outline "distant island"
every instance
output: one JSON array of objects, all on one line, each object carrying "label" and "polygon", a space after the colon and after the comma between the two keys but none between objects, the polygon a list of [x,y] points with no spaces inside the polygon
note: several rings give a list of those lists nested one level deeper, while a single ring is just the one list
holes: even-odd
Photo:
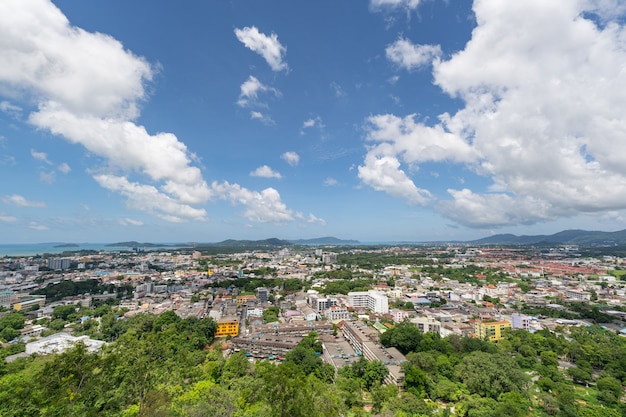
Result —
[{"label": "distant island", "polygon": [[344,240],[333,237],[321,237],[321,238],[290,240],[285,240],[276,238],[272,238],[260,240],[240,240],[228,239],[220,242],[212,243],[201,243],[169,244],[130,241],[111,243],[104,246],[109,247],[146,248],[153,248],[174,247],[178,248],[191,247],[200,249],[203,248],[236,248],[257,249],[283,247],[298,245],[309,246],[318,246],[331,245],[335,246],[344,245],[358,245],[361,243],[357,240]]},{"label": "distant island", "polygon": [[59,244],[54,246],[54,248],[68,248],[79,247],[80,245],[73,243],[62,243],[64,244]]}]

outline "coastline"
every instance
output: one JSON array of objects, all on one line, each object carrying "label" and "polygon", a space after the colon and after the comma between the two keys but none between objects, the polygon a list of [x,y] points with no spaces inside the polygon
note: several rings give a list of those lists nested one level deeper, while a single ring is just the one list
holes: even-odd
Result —
[{"label": "coastline", "polygon": [[[0,257],[29,257],[46,254],[61,254],[67,252],[91,251],[104,252],[130,251],[133,248],[126,246],[110,246],[106,243],[80,243],[70,247],[61,242],[51,242],[49,243],[21,244],[0,244]],[[171,246],[164,246],[146,247],[146,251],[162,249],[177,249],[184,246],[172,244]]]}]

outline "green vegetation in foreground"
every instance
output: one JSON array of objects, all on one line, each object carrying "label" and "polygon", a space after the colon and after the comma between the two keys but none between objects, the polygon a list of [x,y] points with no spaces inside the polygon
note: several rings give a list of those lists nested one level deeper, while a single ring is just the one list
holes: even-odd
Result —
[{"label": "green vegetation in foreground", "polygon": [[[597,326],[572,328],[568,333],[510,331],[498,344],[460,336],[440,337],[433,333],[422,334],[408,322],[394,326],[380,337],[384,346],[395,346],[407,356],[403,390],[381,383],[388,374],[384,364],[363,359],[344,367],[336,374],[332,366],[321,362],[322,347],[314,331],[278,364],[267,361],[251,363],[242,351],[224,359],[220,343],[213,340],[216,324],[210,319],[181,319],[171,311],[158,316],[141,314],[128,319],[115,319],[115,309],[105,305],[100,307],[101,325],[93,324],[84,331],[110,342],[100,354],[89,353],[82,344],[63,354],[22,358],[10,363],[0,362],[0,416],[189,416],[275,417],[376,416],[392,417],[439,416],[484,417],[549,416],[565,417],[584,416],[618,417],[626,413],[622,396],[626,372],[626,340]],[[18,328],[23,325],[22,317],[13,313],[0,318],[1,330]],[[63,324],[81,311],[57,309],[53,318]],[[0,348],[0,359],[24,349],[24,345],[14,344]]]}]

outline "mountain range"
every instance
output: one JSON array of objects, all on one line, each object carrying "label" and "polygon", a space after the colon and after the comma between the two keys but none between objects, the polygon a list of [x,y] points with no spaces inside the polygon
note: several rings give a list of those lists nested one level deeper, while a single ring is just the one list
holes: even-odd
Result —
[{"label": "mountain range", "polygon": [[519,236],[511,234],[499,234],[484,238],[468,242],[467,243],[479,245],[528,245],[551,244],[566,244],[586,246],[613,246],[626,244],[626,230],[611,232],[577,230],[567,230],[549,235],[523,235]]},{"label": "mountain range", "polygon": [[[530,235],[498,234],[477,240],[461,242],[454,242],[475,245],[543,245],[564,244],[584,246],[605,246],[626,245],[626,230],[611,232],[576,230],[566,230],[550,235]],[[114,243],[106,246],[125,247],[168,247],[225,248],[269,249],[292,246],[332,246],[351,245],[358,246],[362,244],[357,240],[346,240],[333,237],[319,237],[321,238],[289,240],[274,238],[259,240],[238,240],[230,239],[215,243],[190,243],[181,245],[146,243],[140,243],[135,241]],[[402,242],[407,245],[421,243],[419,242]],[[432,244],[445,242],[428,242]]]}]

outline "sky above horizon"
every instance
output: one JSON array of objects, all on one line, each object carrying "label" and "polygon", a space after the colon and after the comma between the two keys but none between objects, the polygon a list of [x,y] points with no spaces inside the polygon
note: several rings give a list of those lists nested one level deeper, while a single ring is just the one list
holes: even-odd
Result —
[{"label": "sky above horizon", "polygon": [[479,0],[463,2],[436,0],[301,1],[283,0],[264,2],[249,0],[176,2],[160,0],[53,0],[2,0],[0,10],[0,243],[149,241],[172,242],[213,242],[229,239],[294,239],[327,236],[371,242],[473,240],[498,233],[549,234],[566,229],[611,230],[626,229],[626,3],[619,0]]}]

